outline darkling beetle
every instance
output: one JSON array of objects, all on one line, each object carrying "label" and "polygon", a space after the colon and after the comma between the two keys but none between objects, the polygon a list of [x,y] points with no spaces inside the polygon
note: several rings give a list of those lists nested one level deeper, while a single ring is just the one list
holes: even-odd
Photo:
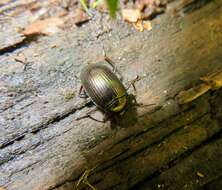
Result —
[{"label": "darkling beetle", "polygon": [[[122,115],[125,113],[127,104],[129,100],[127,91],[132,85],[135,91],[135,87],[134,83],[139,80],[138,76],[133,80],[132,80],[127,88],[125,88],[120,79],[116,76],[117,69],[115,63],[105,55],[104,56],[105,61],[112,66],[113,70],[101,63],[92,64],[87,66],[83,68],[80,75],[81,85],[79,92],[79,97],[83,98],[87,98],[87,97],[91,98],[92,102],[101,110],[109,115],[115,113]],[[93,112],[97,109],[93,109],[84,116],[77,118],[77,120],[88,117],[94,120],[101,122],[105,122],[105,120],[101,121],[96,119],[89,114]]]}]

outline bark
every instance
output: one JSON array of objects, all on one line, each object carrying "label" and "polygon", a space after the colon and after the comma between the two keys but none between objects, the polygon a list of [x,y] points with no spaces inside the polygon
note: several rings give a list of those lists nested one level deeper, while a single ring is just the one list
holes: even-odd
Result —
[{"label": "bark", "polygon": [[[180,187],[194,189],[205,187],[213,188],[220,181],[222,168],[218,165],[222,161],[220,148],[221,144],[222,90],[210,90],[194,100],[183,105],[179,104],[176,98],[180,91],[189,89],[201,83],[200,77],[222,69],[222,4],[221,0],[213,1],[192,1],[187,4],[179,3],[182,16],[174,17],[167,13],[162,14],[153,20],[153,29],[142,33],[132,30],[131,26],[118,20],[114,23],[105,17],[102,21],[102,28],[93,21],[80,28],[72,27],[56,35],[48,37],[41,37],[27,41],[22,39],[19,45],[12,48],[10,43],[1,48],[0,88],[0,186],[10,190],[51,189],[75,189],[78,181],[85,172],[90,172],[85,179],[97,189],[154,189],[159,188],[176,189]],[[103,124],[87,119],[75,120],[92,109],[92,105],[78,98],[77,94],[80,85],[79,76],[80,71],[88,62],[93,63],[99,60],[102,54],[102,45],[106,50],[107,55],[115,61],[123,76],[125,84],[137,75],[143,78],[136,83],[136,101],[150,106],[132,106],[125,115],[116,121],[112,119]],[[27,59],[25,63],[17,62],[16,55],[23,53]],[[81,182],[78,189],[88,189],[87,184]],[[167,10],[171,10],[175,2],[172,2]],[[197,176],[197,172],[202,173],[204,177]],[[97,117],[102,116],[96,112]],[[135,93],[132,89],[129,93]]]}]

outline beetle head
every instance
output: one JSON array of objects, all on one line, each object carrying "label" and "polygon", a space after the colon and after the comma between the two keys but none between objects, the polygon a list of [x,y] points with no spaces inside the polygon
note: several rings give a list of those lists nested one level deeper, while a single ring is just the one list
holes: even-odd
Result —
[{"label": "beetle head", "polygon": [[117,97],[111,101],[108,105],[108,109],[112,112],[119,112],[123,111],[126,105],[127,101],[127,97],[126,95],[122,95],[124,96]]}]

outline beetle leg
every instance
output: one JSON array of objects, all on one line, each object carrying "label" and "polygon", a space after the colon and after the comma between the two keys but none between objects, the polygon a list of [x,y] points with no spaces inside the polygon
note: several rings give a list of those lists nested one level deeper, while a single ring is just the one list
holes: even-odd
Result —
[{"label": "beetle leg", "polygon": [[101,120],[99,120],[93,117],[89,114],[86,114],[86,115],[76,118],[76,120],[80,120],[85,118],[89,118],[93,120],[99,122],[104,123],[108,120],[107,119]]},{"label": "beetle leg", "polygon": [[115,62],[105,55],[104,54],[104,59],[107,63],[111,65],[113,69],[113,72],[116,73],[117,69],[117,67],[115,63]]},{"label": "beetle leg", "polygon": [[105,55],[104,58],[105,61],[112,66],[113,70],[114,73],[118,73],[119,77],[122,82],[123,78],[123,77],[121,73],[117,68],[117,66],[113,60],[110,59],[112,58],[110,58]]},{"label": "beetle leg", "polygon": [[78,94],[80,98],[87,98],[88,96],[85,91],[82,85],[81,86],[79,90],[79,93]]},{"label": "beetle leg", "polygon": [[132,85],[135,92],[136,90],[135,83],[141,79],[137,74],[136,78],[131,81],[130,82],[127,88],[125,89],[128,90]]},{"label": "beetle leg", "polygon": [[96,108],[91,110],[83,116],[81,116],[77,118],[76,119],[76,120],[80,120],[85,118],[89,118],[93,120],[98,122],[105,123],[107,120],[107,118],[102,119],[104,120],[99,120],[95,118],[92,116],[91,117],[91,113],[92,113],[98,110],[98,108]]},{"label": "beetle leg", "polygon": [[105,123],[107,120],[107,118],[102,119],[104,120],[99,120],[95,118],[90,115],[88,115],[88,119],[89,118],[93,120],[98,122]]},{"label": "beetle leg", "polygon": [[105,51],[103,46],[103,53],[104,59],[110,66],[111,64],[112,69],[113,67],[113,71],[115,74],[117,71],[120,77],[121,82],[123,79],[123,77],[117,68],[117,66],[113,60],[107,56]]}]

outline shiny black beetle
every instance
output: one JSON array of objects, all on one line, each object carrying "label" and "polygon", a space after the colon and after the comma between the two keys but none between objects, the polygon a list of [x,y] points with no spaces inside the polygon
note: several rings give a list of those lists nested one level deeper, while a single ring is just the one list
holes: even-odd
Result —
[{"label": "shiny black beetle", "polygon": [[[135,88],[134,84],[137,79],[138,81],[138,77],[130,83],[129,87],[125,88],[121,81],[117,76],[115,73],[116,73],[116,69],[115,65],[113,61],[107,57],[105,57],[105,61],[106,61],[113,67],[113,71],[108,67],[101,63],[98,63],[86,66],[81,72],[80,77],[81,82],[82,86],[80,88],[79,95],[84,98],[89,97],[90,97],[93,102],[98,108],[106,113],[119,113],[121,114],[125,112],[126,107],[128,99],[128,96],[127,91],[131,84]],[[87,116],[93,119],[89,114],[87,114]]]}]

